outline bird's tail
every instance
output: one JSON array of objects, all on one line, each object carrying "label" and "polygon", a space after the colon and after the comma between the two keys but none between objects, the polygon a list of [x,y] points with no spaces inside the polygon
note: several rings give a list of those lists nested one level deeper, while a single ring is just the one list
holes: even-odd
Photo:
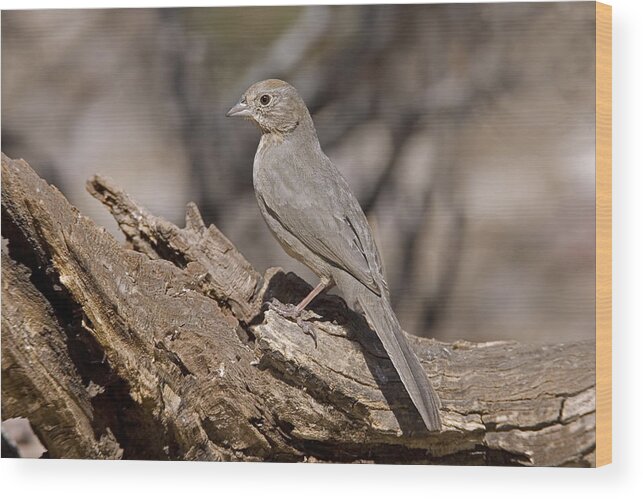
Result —
[{"label": "bird's tail", "polygon": [[375,330],[400,377],[411,399],[418,410],[428,430],[438,432],[441,428],[441,424],[439,411],[440,401],[417,357],[410,347],[387,297],[380,297],[364,287],[357,295],[357,300],[360,304],[370,324]]}]

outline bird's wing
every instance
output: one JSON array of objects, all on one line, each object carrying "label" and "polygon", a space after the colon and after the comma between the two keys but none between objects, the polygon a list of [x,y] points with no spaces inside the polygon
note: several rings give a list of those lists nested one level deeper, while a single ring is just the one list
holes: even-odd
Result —
[{"label": "bird's wing", "polygon": [[[332,265],[345,270],[378,295],[388,292],[384,281],[380,257],[367,220],[357,200],[350,190],[346,181],[336,169],[330,165],[333,168],[317,170],[314,175],[298,182],[288,178],[273,186],[277,191],[266,204],[271,216],[308,248]],[[305,195],[312,191],[317,195]]]}]

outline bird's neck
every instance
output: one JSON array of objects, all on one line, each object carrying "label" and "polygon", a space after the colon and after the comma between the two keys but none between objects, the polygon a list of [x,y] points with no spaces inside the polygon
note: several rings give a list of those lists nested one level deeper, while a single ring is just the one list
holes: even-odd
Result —
[{"label": "bird's neck", "polygon": [[278,129],[268,130],[262,128],[262,134],[259,146],[259,151],[281,145],[286,142],[293,143],[300,143],[319,145],[317,134],[310,115],[306,114],[303,118],[299,120],[294,124],[286,129]]}]

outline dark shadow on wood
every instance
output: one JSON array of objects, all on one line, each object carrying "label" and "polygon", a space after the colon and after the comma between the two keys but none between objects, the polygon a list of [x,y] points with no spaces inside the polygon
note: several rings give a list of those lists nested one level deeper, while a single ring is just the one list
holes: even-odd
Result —
[{"label": "dark shadow on wood", "polygon": [[[341,296],[325,293],[321,293],[306,308],[321,318],[311,322],[313,326],[318,322],[332,322],[344,326],[347,331],[347,337],[358,342],[367,365],[372,376],[397,420],[404,434],[410,436],[417,436],[429,433],[387,354],[378,336],[371,328],[362,314],[350,309]],[[274,299],[285,304],[297,304],[312,290],[312,286],[292,272],[277,271],[269,280],[263,299],[265,304]],[[249,325],[261,324],[264,319],[264,313],[267,307],[263,305],[262,311]],[[383,372],[387,373],[386,380],[381,376]]]}]

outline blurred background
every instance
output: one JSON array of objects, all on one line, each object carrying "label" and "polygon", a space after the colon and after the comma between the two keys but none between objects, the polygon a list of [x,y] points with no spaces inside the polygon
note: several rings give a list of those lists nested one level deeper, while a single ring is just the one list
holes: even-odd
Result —
[{"label": "blurred background", "polygon": [[259,136],[253,125],[223,116],[252,82],[267,78],[283,78],[297,87],[311,110],[323,149],[344,173],[371,221],[381,250],[395,308],[406,331],[443,340],[516,340],[534,342],[559,342],[594,338],[594,74],[594,2],[537,3],[98,10],[6,11],[2,13],[2,150],[12,157],[22,157],[88,215],[122,239],[108,212],[85,192],[85,182],[94,172],[111,176],[149,210],[182,225],[185,203],[196,201],[207,222],[215,223],[260,271],[275,265],[296,272],[315,285],[315,278],[298,263],[286,256],[267,230],[257,208],[252,187],[252,163]]}]

